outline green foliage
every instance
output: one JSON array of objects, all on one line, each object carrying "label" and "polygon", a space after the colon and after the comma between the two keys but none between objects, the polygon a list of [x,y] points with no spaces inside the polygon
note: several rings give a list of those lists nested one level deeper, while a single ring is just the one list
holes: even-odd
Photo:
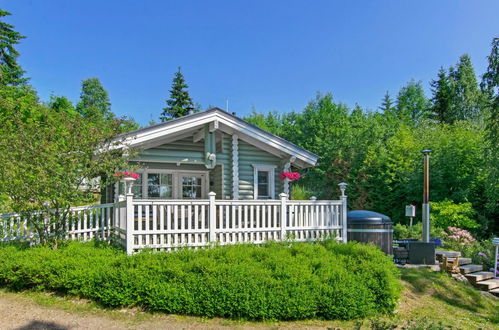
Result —
[{"label": "green foliage", "polygon": [[307,200],[311,198],[312,197],[312,193],[305,188],[297,184],[292,184],[291,189],[291,198],[289,199],[296,200]]},{"label": "green foliage", "polygon": [[[395,240],[404,239],[422,239],[422,222],[417,222],[412,227],[398,223],[394,225],[393,230],[394,230],[393,235]],[[435,226],[432,224],[430,231],[430,237],[437,238],[441,238],[444,232],[444,230],[440,228]]]},{"label": "green foliage", "polygon": [[430,217],[433,225],[441,228],[456,227],[468,229],[477,228],[478,226],[477,222],[473,219],[475,212],[471,203],[467,202],[463,203],[455,203],[450,200],[444,200],[440,202],[431,202],[431,213]]},{"label": "green foliage", "polygon": [[399,118],[406,122],[417,122],[423,118],[428,117],[428,109],[430,105],[425,95],[423,87],[421,81],[417,82],[414,80],[412,80],[407,83],[407,85],[401,88],[398,94],[397,99],[396,113]]},{"label": "green foliage", "polygon": [[451,84],[453,84],[454,96],[454,116],[455,120],[460,120],[475,119],[480,117],[483,105],[482,103],[483,97],[482,93],[478,86],[477,78],[472,65],[470,56],[467,54],[463,54],[460,58],[456,66],[456,70],[450,67],[450,72]]},{"label": "green foliage", "polygon": [[454,91],[452,87],[450,79],[445,69],[441,67],[437,75],[437,79],[432,81],[431,84],[433,96],[432,100],[433,104],[432,109],[434,119],[441,123],[453,123],[455,119],[454,114],[453,104],[454,98]]},{"label": "green foliage", "polygon": [[162,122],[173,119],[181,117],[187,115],[190,109],[193,109],[193,102],[189,95],[187,90],[188,86],[185,81],[184,75],[180,72],[180,66],[175,74],[175,77],[173,78],[172,87],[170,91],[170,98],[166,102],[168,106],[164,108],[160,118]]},{"label": "green foliage", "polygon": [[388,113],[393,111],[394,109],[394,105],[393,100],[392,100],[390,95],[387,91],[382,100],[382,103],[379,109],[382,113]]},{"label": "green foliage", "polygon": [[76,110],[72,103],[69,99],[64,96],[59,96],[51,95],[50,100],[47,105],[49,108],[57,112],[64,112],[69,114],[73,114],[77,111]]},{"label": "green foliage", "polygon": [[15,48],[19,41],[24,38],[20,33],[14,30],[14,26],[3,21],[3,19],[11,14],[8,12],[0,9],[0,87],[8,85],[13,86],[21,85],[26,83],[28,79],[23,77],[24,71],[17,62],[17,60],[19,53]]},{"label": "green foliage", "polygon": [[492,49],[488,59],[488,65],[486,73],[483,76],[481,86],[484,96],[484,102],[486,106],[486,113],[485,117],[486,129],[486,142],[485,152],[486,156],[488,177],[484,184],[486,192],[486,209],[491,214],[496,215],[496,220],[499,216],[499,165],[499,153],[497,149],[499,145],[499,38],[494,38],[492,42]]},{"label": "green foliage", "polygon": [[89,78],[82,81],[82,90],[80,96],[80,100],[76,107],[77,112],[81,114],[85,118],[90,118],[97,120],[105,119],[107,120],[112,119],[113,115],[111,111],[111,103],[107,91],[103,87],[99,79],[97,78]]},{"label": "green foliage", "polygon": [[[95,121],[91,118],[85,118],[73,111],[57,111],[41,104],[33,91],[26,87],[20,88],[8,86],[0,89],[0,164],[0,194],[8,196],[12,211],[23,214],[34,227],[43,243],[54,242],[56,246],[58,239],[64,236],[64,228],[67,228],[69,206],[94,199],[89,180],[100,177],[102,186],[106,184],[104,178],[111,178],[115,171],[129,166],[121,151],[114,147],[122,141],[114,137],[123,130],[119,119],[108,122]],[[44,210],[42,214],[34,216],[33,211]]]},{"label": "green foliage", "polygon": [[376,248],[356,243],[340,244],[330,241],[315,244],[297,243],[269,243],[262,246],[252,245],[242,245],[218,247],[198,251],[184,250],[173,253],[143,253],[129,257],[118,250],[93,243],[85,244],[73,242],[57,250],[41,247],[26,249],[10,246],[0,247],[0,285],[16,290],[34,289],[55,291],[89,298],[107,307],[140,306],[149,310],[176,314],[260,320],[287,320],[313,318],[338,319],[350,319],[392,312],[396,305],[401,288],[398,282],[398,272],[389,258]]}]

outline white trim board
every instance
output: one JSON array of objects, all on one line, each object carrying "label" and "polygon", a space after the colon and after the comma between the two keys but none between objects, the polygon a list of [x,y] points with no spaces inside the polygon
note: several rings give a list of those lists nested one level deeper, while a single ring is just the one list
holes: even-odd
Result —
[{"label": "white trim board", "polygon": [[296,161],[292,164],[299,168],[315,166],[319,156],[297,146],[292,143],[259,128],[229,113],[218,108],[212,108],[212,109],[179,118],[163,123],[141,129],[117,137],[123,139],[122,147],[128,147],[137,148],[153,146],[159,144],[158,140],[162,142],[175,140],[177,136],[185,136],[189,131],[193,135],[206,124],[212,124],[212,128],[217,128],[229,134],[237,134],[240,139],[266,151],[277,154],[282,158],[292,157],[296,157]]},{"label": "white trim board", "polygon": [[268,181],[269,189],[270,199],[275,199],[275,170],[277,167],[276,165],[262,164],[251,164],[254,170],[253,175],[254,182],[253,187],[253,196],[255,200],[258,199],[258,171],[262,171],[263,172],[265,171],[269,173]]}]

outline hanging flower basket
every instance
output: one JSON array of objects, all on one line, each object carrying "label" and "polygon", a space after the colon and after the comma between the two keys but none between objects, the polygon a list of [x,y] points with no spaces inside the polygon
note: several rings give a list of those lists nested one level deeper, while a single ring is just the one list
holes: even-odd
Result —
[{"label": "hanging flower basket", "polygon": [[138,174],[134,172],[116,172],[113,176],[121,180],[122,179],[127,180],[125,181],[132,180],[136,180],[139,178],[139,174]]},{"label": "hanging flower basket", "polygon": [[300,174],[297,172],[281,172],[279,176],[279,178],[285,180],[283,179],[287,179],[290,181],[295,181],[300,179]]}]

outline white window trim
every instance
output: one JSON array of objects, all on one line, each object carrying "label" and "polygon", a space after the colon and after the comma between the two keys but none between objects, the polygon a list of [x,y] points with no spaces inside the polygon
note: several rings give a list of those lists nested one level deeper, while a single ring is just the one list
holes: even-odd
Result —
[{"label": "white window trim", "polygon": [[204,179],[204,189],[202,199],[206,199],[208,195],[209,187],[209,171],[183,170],[159,169],[143,169],[135,171],[142,175],[142,198],[139,199],[149,199],[148,192],[148,184],[147,175],[150,173],[168,174],[172,174],[172,197],[167,199],[181,199],[181,186],[180,177],[185,176],[190,174],[195,175],[201,175]]},{"label": "white window trim", "polygon": [[277,167],[276,165],[262,164],[252,164],[252,166],[254,170],[254,200],[258,199],[258,171],[264,171],[269,172],[269,185],[270,199],[275,199],[275,170]]}]

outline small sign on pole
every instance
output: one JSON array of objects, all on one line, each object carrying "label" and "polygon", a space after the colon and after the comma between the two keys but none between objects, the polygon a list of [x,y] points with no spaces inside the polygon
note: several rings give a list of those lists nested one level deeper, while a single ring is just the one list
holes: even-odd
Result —
[{"label": "small sign on pole", "polygon": [[416,213],[416,207],[413,205],[407,205],[406,208],[406,212],[405,212],[407,217],[415,217]]},{"label": "small sign on pole", "polygon": [[410,228],[412,228],[413,222],[413,218],[415,217],[416,213],[416,207],[414,205],[410,204],[411,205],[407,205],[406,208],[405,215],[408,217],[410,217]]}]

